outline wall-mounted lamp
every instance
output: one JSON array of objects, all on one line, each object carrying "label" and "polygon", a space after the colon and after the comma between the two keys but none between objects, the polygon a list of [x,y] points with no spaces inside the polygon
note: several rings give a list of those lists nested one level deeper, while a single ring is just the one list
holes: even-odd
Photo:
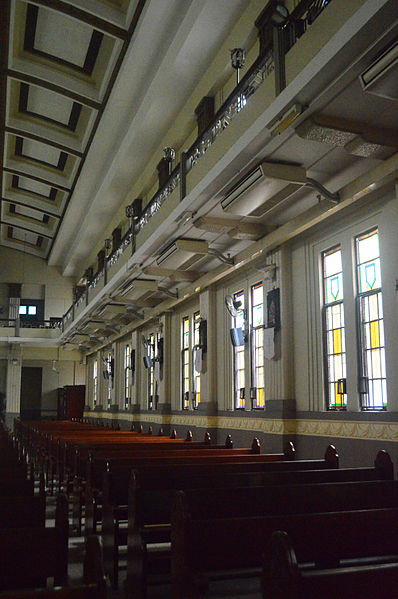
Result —
[{"label": "wall-mounted lamp", "polygon": [[106,255],[106,257],[108,257],[111,249],[112,247],[112,239],[108,238],[106,238],[104,242],[105,251]]},{"label": "wall-mounted lamp", "polygon": [[246,52],[244,48],[235,48],[230,51],[231,59],[231,64],[233,68],[237,71],[237,84],[239,84],[240,76],[240,69],[244,67],[246,58]]},{"label": "wall-mounted lamp", "polygon": [[290,14],[288,9],[281,3],[277,3],[274,8],[274,10],[271,17],[271,21],[273,25],[279,28],[283,28],[290,20]]},{"label": "wall-mounted lamp", "polygon": [[170,147],[165,147],[163,150],[164,155],[164,159],[168,162],[171,163],[175,160],[176,154],[174,148]]}]

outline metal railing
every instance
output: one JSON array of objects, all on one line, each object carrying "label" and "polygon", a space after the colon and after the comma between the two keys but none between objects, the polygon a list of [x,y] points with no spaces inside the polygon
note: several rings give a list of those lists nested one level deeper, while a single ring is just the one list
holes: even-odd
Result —
[{"label": "metal railing", "polygon": [[[249,104],[249,100],[271,73],[275,72],[276,81],[281,80],[281,73],[276,71],[285,69],[284,57],[328,5],[331,4],[332,0],[302,0],[292,12],[287,23],[280,32],[282,56],[282,64],[280,64],[280,55],[277,64],[275,58],[276,50],[272,48],[265,53],[259,56],[219,109],[210,124],[195,141],[186,153],[182,153],[181,162],[176,165],[163,187],[157,191],[145,207],[140,218],[134,225],[134,236],[130,227],[127,231],[118,249],[113,252],[106,260],[105,268],[100,271],[88,285],[85,292],[78,298],[65,315],[63,319],[63,331],[74,318],[74,309],[78,307],[84,302],[88,305],[88,292],[95,288],[103,278],[105,286],[107,280],[106,273],[107,267],[113,267],[124,252],[132,243],[136,236],[148,223],[178,186],[181,188],[181,200],[185,194],[185,175],[192,170],[216,140],[229,125],[234,118]],[[277,94],[281,91],[276,84]]]},{"label": "metal railing", "polygon": [[22,320],[18,318],[14,319],[10,318],[0,318],[0,327],[12,328],[35,329],[61,329],[63,322],[64,318],[45,320],[35,320],[30,322]]}]

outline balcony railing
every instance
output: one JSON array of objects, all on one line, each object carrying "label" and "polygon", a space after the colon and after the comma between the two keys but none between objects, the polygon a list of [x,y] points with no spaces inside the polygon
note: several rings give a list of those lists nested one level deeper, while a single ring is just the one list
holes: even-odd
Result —
[{"label": "balcony railing", "polygon": [[[279,60],[276,68],[273,48],[259,56],[217,112],[212,122],[207,128],[195,141],[186,153],[182,153],[182,162],[176,165],[163,187],[157,191],[145,207],[141,216],[134,226],[134,237],[130,228],[126,233],[119,248],[107,259],[105,268],[100,271],[88,285],[88,292],[92,291],[103,279],[105,285],[107,281],[106,272],[107,267],[112,267],[131,244],[136,235],[144,228],[178,186],[180,186],[180,195],[182,200],[185,194],[185,177],[196,165],[212,145],[238,114],[250,104],[250,99],[271,73],[275,72],[275,79],[280,79],[280,73],[276,72],[279,68],[284,71],[284,56],[333,0],[302,0],[292,12],[288,22],[280,32],[283,58],[282,65]],[[82,303],[88,304],[88,295],[87,290],[71,307],[65,315],[63,321],[63,330],[74,320],[75,308],[80,307]]]},{"label": "balcony railing", "polygon": [[0,327],[10,328],[37,329],[61,329],[65,316],[64,318],[44,320],[37,320],[29,322],[18,319],[6,318],[0,318]]}]

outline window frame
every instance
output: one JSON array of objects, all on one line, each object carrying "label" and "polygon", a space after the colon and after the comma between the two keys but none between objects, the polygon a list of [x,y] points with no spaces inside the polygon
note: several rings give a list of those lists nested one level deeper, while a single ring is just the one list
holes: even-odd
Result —
[{"label": "window frame", "polygon": [[198,409],[200,401],[201,385],[201,376],[200,372],[196,372],[195,365],[196,352],[200,349],[199,328],[201,320],[200,311],[198,310],[193,313],[192,318],[192,348],[191,352],[192,358],[192,405],[193,409]]},{"label": "window frame", "polygon": [[[191,329],[190,316],[183,316],[181,323],[181,393],[182,409],[187,411],[190,407],[190,397],[192,376],[191,367]],[[186,323],[189,327],[185,327]]]},{"label": "window frame", "polygon": [[[234,410],[245,410],[246,392],[246,343],[240,346],[233,346],[233,400]],[[244,318],[245,304],[245,289],[242,288],[232,294],[234,301],[241,301],[237,298],[243,298],[242,313],[242,317],[238,316],[232,318],[232,324],[233,328],[238,328],[239,322],[241,318]],[[240,368],[237,366],[239,359],[242,359],[243,367]],[[239,380],[242,376],[243,380],[243,385],[238,388]]]},{"label": "window frame", "polygon": [[124,389],[125,409],[128,409],[131,405],[131,383],[132,379],[131,374],[131,348],[128,342],[124,347]]},{"label": "window frame", "polygon": [[[343,265],[343,249],[341,244],[335,244],[321,253],[322,302],[322,331],[323,353],[324,388],[325,402],[327,411],[346,411],[348,398],[347,395],[347,356],[344,302]],[[341,273],[342,298],[331,302],[327,301],[327,277],[325,271],[325,258],[336,252],[340,251],[341,270],[337,273],[331,273],[335,275]],[[328,341],[328,337],[331,332],[333,333],[333,348],[334,350],[335,338],[334,332],[337,328],[328,329],[328,312],[332,311],[332,319],[334,306],[341,306],[339,317],[343,324],[340,327],[340,340],[342,351],[334,353],[329,352],[330,345]],[[330,359],[338,355],[341,355],[341,368],[343,376],[332,381],[331,376]],[[332,405],[331,400],[330,385],[335,384],[335,395],[343,395],[340,406],[336,403]],[[340,388],[343,392],[339,391]]]},{"label": "window frame", "polygon": [[98,400],[98,358],[95,358],[93,362],[93,404],[94,408],[97,404]]},{"label": "window frame", "polygon": [[[358,371],[358,392],[360,399],[360,409],[364,412],[383,412],[388,410],[388,398],[386,364],[384,318],[382,288],[382,283],[379,227],[375,226],[366,230],[362,233],[355,235],[353,240],[354,248],[355,288],[356,294],[355,298],[356,308],[357,343]],[[377,235],[378,249],[378,255],[374,259],[378,261],[379,267],[380,285],[374,289],[365,291],[361,291],[361,266],[370,260],[360,262],[359,251],[359,242],[376,234]],[[380,355],[380,365],[381,377],[369,377],[369,364],[368,359],[369,351],[372,352],[379,349]],[[370,381],[381,380],[381,385],[382,401],[381,405],[375,405],[374,399],[372,405],[365,405],[365,396],[370,403]],[[364,321],[363,316],[364,311],[361,307],[368,302],[368,309],[370,313],[370,304],[369,300],[373,297],[377,297],[377,312],[381,311],[382,317],[377,319]],[[367,347],[367,337],[370,337],[369,341],[372,345],[372,327],[372,322],[377,322],[377,337],[383,339],[384,344],[377,347]],[[367,323],[369,325],[368,336],[365,330]],[[385,401],[382,400],[384,395]]]},{"label": "window frame", "polygon": [[[265,410],[265,372],[264,341],[264,283],[262,280],[258,282],[250,285],[250,332],[251,336],[249,361],[250,365],[250,373],[251,387],[250,391],[251,407],[252,410]],[[260,325],[253,326],[254,318],[254,308],[258,306],[262,306],[262,321]],[[262,300],[259,304],[254,304],[254,290],[261,288],[261,294]],[[263,386],[258,385],[258,371],[262,369],[262,378]],[[257,357],[262,349],[262,364],[257,363]],[[262,390],[262,399],[260,396],[260,390]]]}]

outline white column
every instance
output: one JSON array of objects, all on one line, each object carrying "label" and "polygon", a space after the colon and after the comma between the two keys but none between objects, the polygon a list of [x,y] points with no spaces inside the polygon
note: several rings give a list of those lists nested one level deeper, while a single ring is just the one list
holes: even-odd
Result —
[{"label": "white column", "polygon": [[6,413],[19,414],[20,412],[21,373],[22,363],[22,349],[20,345],[12,345],[7,360],[7,374],[6,397]]}]

